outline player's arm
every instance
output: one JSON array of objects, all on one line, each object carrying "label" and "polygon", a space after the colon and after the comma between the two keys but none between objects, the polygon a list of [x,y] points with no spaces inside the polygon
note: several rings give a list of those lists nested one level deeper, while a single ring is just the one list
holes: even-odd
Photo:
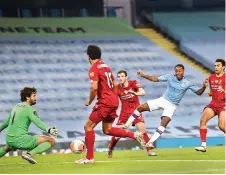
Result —
[{"label": "player's arm", "polygon": [[98,86],[98,81],[91,81],[90,96],[88,101],[87,99],[86,106],[89,106],[95,98],[97,94]]},{"label": "player's arm", "polygon": [[113,80],[113,88],[114,92],[118,93],[117,92],[117,84],[115,80]]},{"label": "player's arm", "polygon": [[38,116],[36,111],[34,110],[29,110],[28,116],[31,121],[39,128],[44,131],[48,131],[48,127],[49,128],[44,122],[42,122]]},{"label": "player's arm", "polygon": [[58,131],[57,127],[55,127],[51,128],[46,125],[43,121],[41,121],[37,114],[37,112],[35,110],[29,109],[28,114],[29,119],[39,128],[42,130],[47,132],[51,134],[56,137],[58,135]]},{"label": "player's arm", "polygon": [[134,95],[139,96],[145,96],[146,94],[145,90],[143,88],[139,88],[137,92],[133,91],[128,91],[130,92]]},{"label": "player's arm", "polygon": [[212,96],[211,86],[210,89],[206,94],[209,98],[210,97]]},{"label": "player's arm", "polygon": [[10,119],[10,114],[7,119],[0,127],[0,132],[3,130],[8,127]]},{"label": "player's arm", "polygon": [[85,105],[88,106],[90,105],[95,98],[97,94],[98,87],[99,75],[97,70],[98,69],[94,67],[90,69],[89,73],[89,77],[91,82],[90,93],[89,98],[86,102]]},{"label": "player's arm", "polygon": [[141,71],[139,70],[137,73],[137,75],[150,81],[156,82],[160,82],[158,78],[158,76],[152,76],[146,75]]},{"label": "player's arm", "polygon": [[208,79],[205,79],[205,80],[201,88],[199,90],[194,84],[189,87],[189,89],[196,93],[198,95],[202,95],[206,88],[208,84]]},{"label": "player's arm", "polygon": [[222,86],[219,86],[217,90],[220,92],[224,93],[225,94],[226,93],[225,89],[222,88]]},{"label": "player's arm", "polygon": [[139,96],[145,96],[146,94],[146,92],[145,91],[137,81],[134,81],[133,85],[133,89],[135,90],[130,90],[128,91],[134,95]]},{"label": "player's arm", "polygon": [[210,80],[210,76],[208,79],[209,84],[209,88],[210,90],[205,94],[209,97],[213,96],[212,95],[211,87]]},{"label": "player's arm", "polygon": [[210,91],[209,91],[205,94],[209,97],[213,96],[212,95],[212,92]]}]

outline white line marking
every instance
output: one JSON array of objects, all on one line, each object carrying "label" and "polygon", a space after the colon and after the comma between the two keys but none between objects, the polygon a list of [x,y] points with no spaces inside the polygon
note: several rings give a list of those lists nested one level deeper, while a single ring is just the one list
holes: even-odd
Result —
[{"label": "white line marking", "polygon": [[[115,163],[132,162],[225,162],[225,160],[112,160],[110,161],[94,161],[97,163]],[[39,163],[38,161],[38,164],[48,164],[46,165],[51,164],[74,164],[74,161],[70,161],[72,162],[41,162]],[[13,165],[25,165],[30,163],[1,163],[0,166]]]},{"label": "white line marking", "polygon": [[121,160],[105,161],[95,161],[97,162],[104,163],[119,162],[225,162],[225,160],[150,160],[146,159],[148,160]]},{"label": "white line marking", "polygon": [[213,173],[218,172],[225,172],[225,169],[219,168],[221,169],[215,169],[209,168],[211,169],[206,168],[208,169],[199,170],[201,169],[197,170],[185,170],[170,172],[167,171],[163,172],[158,172],[160,171],[156,172],[151,172],[152,174],[156,173],[161,174],[179,174],[177,173],[182,174],[182,173],[184,174],[197,173],[195,174],[199,173],[204,174],[206,172],[210,173],[209,172]]}]

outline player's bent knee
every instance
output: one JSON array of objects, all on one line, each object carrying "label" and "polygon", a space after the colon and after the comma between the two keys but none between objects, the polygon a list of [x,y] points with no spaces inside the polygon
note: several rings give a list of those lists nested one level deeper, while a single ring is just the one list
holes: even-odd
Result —
[{"label": "player's bent knee", "polygon": [[224,132],[225,134],[225,128],[224,124],[219,124],[218,126],[220,130]]},{"label": "player's bent knee", "polygon": [[103,133],[107,135],[109,135],[109,129],[103,129]]},{"label": "player's bent knee", "polygon": [[137,107],[137,111],[141,112],[139,113],[146,111],[150,111],[150,109],[147,103],[143,103],[145,104],[142,104]]},{"label": "player's bent knee", "polygon": [[84,127],[84,129],[87,133],[87,131],[91,131],[92,129],[87,123]]},{"label": "player's bent knee", "polygon": [[85,132],[91,131],[96,127],[94,126],[98,125],[90,120],[88,120],[85,125],[84,128]]},{"label": "player's bent knee", "polygon": [[10,151],[10,148],[6,145],[5,144],[4,149],[6,152]]},{"label": "player's bent knee", "polygon": [[52,147],[53,146],[54,146],[56,142],[55,143],[55,139],[50,137],[49,140],[48,140]]},{"label": "player's bent knee", "polygon": [[140,104],[137,108],[137,111],[142,112],[143,112],[142,106]]}]

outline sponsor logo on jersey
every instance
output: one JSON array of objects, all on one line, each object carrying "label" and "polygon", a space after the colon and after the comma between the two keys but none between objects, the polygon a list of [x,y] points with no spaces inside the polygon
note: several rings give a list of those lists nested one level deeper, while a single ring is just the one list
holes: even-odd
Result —
[{"label": "sponsor logo on jersey", "polygon": [[33,114],[38,117],[37,111],[34,111]]},{"label": "sponsor logo on jersey", "polygon": [[94,76],[94,72],[92,72],[89,74],[91,78],[92,77]]}]

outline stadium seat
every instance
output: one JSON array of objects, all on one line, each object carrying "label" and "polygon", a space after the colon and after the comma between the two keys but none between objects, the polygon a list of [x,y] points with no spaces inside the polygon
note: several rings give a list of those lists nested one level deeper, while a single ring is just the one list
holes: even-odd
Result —
[{"label": "stadium seat", "polygon": [[51,9],[50,12],[50,16],[53,17],[61,17],[62,15],[61,14],[61,10],[59,9],[54,8],[56,9]]},{"label": "stadium seat", "polygon": [[32,15],[30,9],[22,9],[22,17],[26,18],[29,17],[27,18],[32,17]]},{"label": "stadium seat", "polygon": [[112,7],[108,8],[107,9],[107,17],[117,17],[116,9]]},{"label": "stadium seat", "polygon": [[[40,110],[40,115],[43,115],[44,111],[47,111],[48,116],[57,116],[59,112],[55,112],[54,109],[58,106],[64,107],[64,105],[69,103],[74,105],[68,107],[75,108],[83,115],[80,110],[88,111],[89,109],[84,108],[83,103],[86,99],[88,94],[90,84],[87,74],[89,67],[88,60],[84,60],[84,54],[83,50],[79,51],[81,47],[87,47],[81,40],[78,40],[76,45],[68,44],[66,48],[63,44],[49,44],[48,48],[54,53],[44,53],[47,47],[41,44],[29,44],[29,43],[21,45],[4,44],[0,44],[0,51],[4,49],[4,54],[0,55],[0,59],[14,60],[14,57],[9,50],[15,47],[20,50],[31,50],[35,47],[41,53],[35,54],[17,54],[17,64],[9,67],[2,65],[0,73],[0,81],[2,81],[2,86],[0,90],[1,97],[0,102],[0,107],[5,110],[10,110],[11,105],[15,103],[19,100],[17,91],[25,84],[34,84],[40,93],[40,101],[37,105]],[[142,37],[139,39],[127,39],[126,41],[122,38],[111,38],[108,40],[95,39],[97,40],[90,39],[90,42],[94,42],[102,48],[104,55],[105,53],[104,59],[106,63],[111,65],[112,69],[115,73],[120,69],[126,69],[129,74],[129,78],[133,78],[137,79],[136,70],[141,69],[149,74],[153,74],[160,75],[164,73],[172,72],[174,64],[178,63],[177,59],[165,52],[160,50],[155,44]],[[145,101],[151,98],[157,98],[161,96],[166,87],[164,83],[151,83],[143,79],[139,79],[140,82],[147,91],[150,95],[141,98]],[[186,68],[187,69],[186,76],[200,86],[204,77],[192,68],[187,65]],[[188,100],[185,99],[181,106],[190,105],[192,108],[191,99],[195,97],[190,91],[187,95]],[[60,112],[59,116],[77,117],[72,115],[68,108]],[[28,78],[26,71],[30,64],[33,66],[35,71],[30,72]],[[68,53],[68,48],[72,48],[77,51],[75,56],[73,53]],[[58,65],[57,60],[63,60],[67,62]],[[54,54],[58,50],[65,54]],[[200,104],[204,106],[205,105],[203,99],[201,99]],[[13,72],[14,68],[18,68],[17,72]],[[154,113],[152,115],[157,117],[159,115]],[[3,90],[10,86],[6,92]],[[4,105],[5,102],[10,105]],[[49,101],[52,105],[48,105]],[[11,77],[9,82],[8,77]],[[45,107],[48,106],[48,111]],[[195,115],[200,115],[200,110],[199,113]],[[196,77],[198,80],[196,83]]]},{"label": "stadium seat", "polygon": [[81,17],[88,17],[89,15],[89,13],[87,9],[86,8],[82,8],[81,10],[80,8],[80,14],[79,12],[80,16]]},{"label": "stadium seat", "polygon": [[0,17],[4,16],[3,15],[2,9],[0,9]]}]

